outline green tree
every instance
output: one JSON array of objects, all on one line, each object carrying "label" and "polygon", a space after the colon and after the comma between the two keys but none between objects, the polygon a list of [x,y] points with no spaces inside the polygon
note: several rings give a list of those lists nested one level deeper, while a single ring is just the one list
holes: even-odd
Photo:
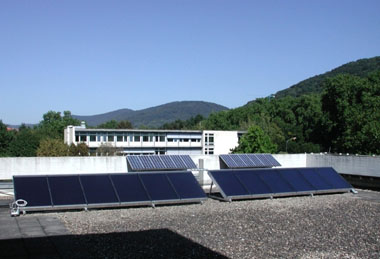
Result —
[{"label": "green tree", "polygon": [[126,120],[123,120],[119,121],[116,128],[119,129],[132,129],[133,127],[131,122]]},{"label": "green tree", "polygon": [[96,151],[97,155],[102,156],[113,156],[117,154],[120,150],[112,145],[108,143],[104,143],[106,144],[101,144],[97,149]]},{"label": "green tree", "polygon": [[0,119],[0,157],[8,156],[9,155],[9,151],[8,149],[10,144],[14,137],[14,132],[12,131],[8,131],[7,129],[7,125],[5,125]]},{"label": "green tree", "polygon": [[37,148],[39,147],[40,139],[41,139],[39,135],[37,134],[35,130],[29,128],[24,125],[21,125],[18,132],[17,131],[12,141],[10,142],[9,147],[9,155],[13,157],[31,157],[36,156]]},{"label": "green tree", "polygon": [[108,121],[97,126],[97,128],[102,129],[116,129],[118,126],[118,122],[115,120],[111,120],[109,121]]},{"label": "green tree", "polygon": [[60,112],[50,111],[43,115],[43,119],[39,124],[37,128],[43,138],[50,138],[63,139],[64,129],[69,125],[80,125],[80,121],[76,119],[72,118],[71,113],[70,111],[64,111],[64,113],[62,117]]},{"label": "green tree", "polygon": [[233,153],[272,153],[276,152],[277,148],[275,144],[273,144],[270,138],[260,127],[256,125],[252,125],[248,130],[247,133],[242,136],[239,142],[239,145],[233,151]]},{"label": "green tree", "polygon": [[50,138],[41,140],[39,147],[37,150],[37,156],[42,157],[57,157],[68,156],[69,152],[69,146],[64,143],[63,140],[55,139],[48,139]]},{"label": "green tree", "polygon": [[78,145],[72,144],[70,146],[68,151],[68,155],[71,156],[89,156],[89,150],[88,146],[84,143],[79,143]]},{"label": "green tree", "polygon": [[324,123],[325,133],[324,145],[329,147],[336,152],[361,153],[363,154],[380,153],[380,94],[380,72],[376,72],[365,79],[350,75],[341,75],[328,79],[325,83],[322,98],[322,109],[325,114]]}]

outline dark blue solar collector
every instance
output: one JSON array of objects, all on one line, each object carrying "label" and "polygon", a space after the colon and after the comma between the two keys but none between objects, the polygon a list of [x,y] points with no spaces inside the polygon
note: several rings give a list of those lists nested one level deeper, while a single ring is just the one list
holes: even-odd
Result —
[{"label": "dark blue solar collector", "polygon": [[[245,199],[267,197],[289,196],[311,194],[348,192],[354,188],[347,182],[332,168],[288,168],[280,169],[267,168],[263,169],[240,169],[226,170],[208,171],[209,175],[212,180],[212,184],[215,184],[219,189],[223,200],[230,201],[236,199]],[[221,199],[218,196],[212,195],[213,197]]]},{"label": "dark blue solar collector", "polygon": [[14,176],[14,182],[15,200],[23,199],[28,203],[25,207],[19,206],[20,211],[72,209],[127,206],[144,205],[154,206],[157,204],[180,203],[190,203],[203,202],[207,198],[191,171],[182,171],[180,172],[149,172],[114,174],[62,175],[38,176]]}]

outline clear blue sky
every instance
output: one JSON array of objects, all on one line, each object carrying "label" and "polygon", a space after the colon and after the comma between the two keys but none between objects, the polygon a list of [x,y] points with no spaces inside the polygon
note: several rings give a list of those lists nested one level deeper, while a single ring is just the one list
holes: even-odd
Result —
[{"label": "clear blue sky", "polygon": [[380,1],[319,0],[315,1],[196,0],[106,1],[87,0],[42,1],[0,0],[0,119],[7,124],[34,123],[41,121],[43,114],[50,110],[59,111],[69,110],[76,115],[92,115],[123,108],[138,110],[174,101],[199,100],[214,102],[234,109],[254,99],[267,96],[314,75],[323,73],[348,62],[380,55]]}]

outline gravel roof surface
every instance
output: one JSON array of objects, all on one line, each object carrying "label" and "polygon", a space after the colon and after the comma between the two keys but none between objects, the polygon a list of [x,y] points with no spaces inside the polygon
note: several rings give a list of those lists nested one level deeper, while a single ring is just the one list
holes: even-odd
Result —
[{"label": "gravel roof surface", "polygon": [[256,200],[236,201],[228,203],[210,199],[203,204],[160,206],[153,209],[149,207],[62,212],[44,214],[60,218],[72,234],[71,242],[77,244],[68,252],[68,257],[129,258],[321,258],[380,258],[380,202],[358,198],[353,194],[345,194],[325,195]]}]

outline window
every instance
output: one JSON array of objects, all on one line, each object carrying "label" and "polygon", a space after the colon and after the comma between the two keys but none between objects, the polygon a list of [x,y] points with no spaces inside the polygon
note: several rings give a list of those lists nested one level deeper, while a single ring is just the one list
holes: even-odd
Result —
[{"label": "window", "polygon": [[147,135],[143,135],[143,142],[148,142],[149,140],[149,136]]},{"label": "window", "polygon": [[210,155],[213,155],[214,153],[214,148],[205,148],[205,154],[208,155],[206,154]]},{"label": "window", "polygon": [[122,142],[123,140],[123,135],[117,135],[117,142]]},{"label": "window", "polygon": [[168,138],[168,142],[173,142],[175,140],[172,138]]},{"label": "window", "polygon": [[140,135],[134,135],[134,142],[140,142]]},{"label": "window", "polygon": [[214,145],[214,134],[212,133],[206,133],[205,136],[205,144],[206,146],[210,145]]},{"label": "window", "polygon": [[96,135],[90,135],[90,142],[95,142],[96,140]]},{"label": "window", "polygon": [[81,135],[80,137],[80,141],[83,142],[87,141],[87,136],[85,135]]},{"label": "window", "polygon": [[113,142],[114,140],[114,135],[108,135],[108,142]]},{"label": "window", "polygon": [[79,135],[76,135],[75,137],[75,141],[78,142],[79,142]]},{"label": "window", "polygon": [[165,136],[159,136],[159,142],[165,142]]}]

